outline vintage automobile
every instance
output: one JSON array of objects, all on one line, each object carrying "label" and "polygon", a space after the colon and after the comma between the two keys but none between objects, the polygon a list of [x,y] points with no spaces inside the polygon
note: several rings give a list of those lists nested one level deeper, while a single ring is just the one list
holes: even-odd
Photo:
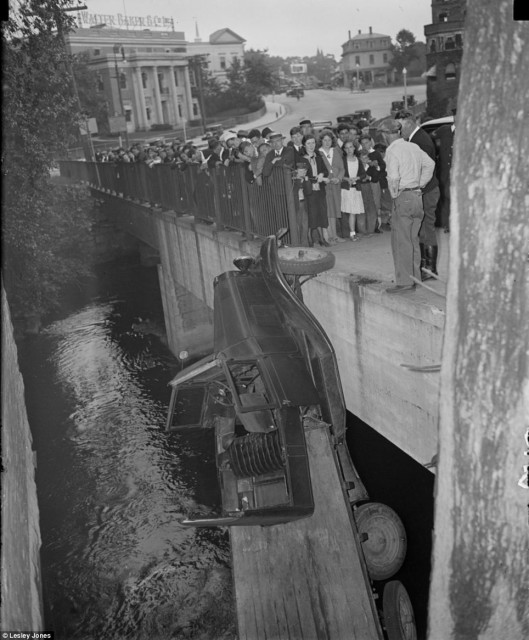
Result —
[{"label": "vintage automobile", "polygon": [[[368,574],[371,580],[387,581],[401,568],[406,552],[406,533],[398,515],[386,505],[372,502],[355,468],[345,443],[346,408],[334,349],[326,333],[302,300],[301,285],[308,279],[332,267],[335,261],[333,253],[310,248],[278,246],[279,233],[264,240],[258,258],[243,256],[234,260],[237,271],[227,271],[214,280],[214,352],[180,372],[169,383],[172,389],[166,430],[182,434],[191,429],[200,429],[214,438],[217,476],[221,494],[222,509],[219,513],[182,520],[182,525],[199,527],[250,525],[272,526],[311,516],[314,510],[310,468],[304,432],[306,428],[322,426],[331,430],[335,450],[354,518]],[[405,588],[397,579],[385,583],[381,617],[389,640],[416,640],[413,607]]]},{"label": "vintage automobile", "polygon": [[345,123],[351,125],[355,125],[362,120],[366,120],[369,124],[374,120],[372,116],[371,110],[367,109],[362,110],[358,110],[354,112],[337,117],[337,124]]},{"label": "vintage automobile", "polygon": [[206,141],[214,137],[220,137],[224,131],[223,125],[219,123],[215,123],[217,124],[212,124],[207,126],[205,130],[203,137],[202,135],[202,140]]}]

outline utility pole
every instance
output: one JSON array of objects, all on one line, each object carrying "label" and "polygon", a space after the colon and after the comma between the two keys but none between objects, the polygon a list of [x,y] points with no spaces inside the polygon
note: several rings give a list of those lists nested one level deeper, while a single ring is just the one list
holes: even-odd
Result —
[{"label": "utility pole", "polygon": [[120,51],[124,60],[124,57],[122,45],[116,43],[113,47],[115,68],[115,73],[118,91],[120,105],[120,109],[121,115],[125,121],[124,124],[124,131],[127,150],[129,147],[129,142],[127,126],[122,93],[117,60],[117,55]]},{"label": "utility pole", "polygon": [[[95,154],[91,137],[88,127],[88,120],[82,108],[80,100],[76,81],[69,53],[65,41],[62,23],[58,20],[57,25],[57,29],[60,40],[67,55],[66,60],[66,64],[77,106],[79,113],[84,119],[84,127],[81,127],[81,133],[82,145],[86,161],[95,161]],[[62,8],[61,12],[68,12],[86,10],[88,6],[83,5],[70,8]]]},{"label": "utility pole", "polygon": [[203,133],[206,133],[206,113],[204,101],[202,78],[202,66],[207,54],[190,56],[188,59],[192,65],[197,83],[198,95]]}]

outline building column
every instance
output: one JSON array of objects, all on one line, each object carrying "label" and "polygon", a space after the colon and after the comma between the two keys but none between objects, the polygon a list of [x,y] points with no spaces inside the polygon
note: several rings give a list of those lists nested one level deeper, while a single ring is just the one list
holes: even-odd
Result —
[{"label": "building column", "polygon": [[153,66],[154,80],[154,89],[155,105],[157,116],[157,123],[162,125],[163,121],[163,115],[161,103],[161,97],[158,76],[158,70],[157,66]]},{"label": "building column", "polygon": [[175,72],[178,68],[174,66],[170,66],[170,92],[175,118],[174,124],[179,125],[181,120],[178,111],[178,99],[175,80],[174,76]]},{"label": "building column", "polygon": [[146,108],[143,90],[142,78],[141,77],[141,67],[135,67],[132,73],[134,94],[134,111],[137,128],[141,130],[146,130],[148,127],[146,113]]},{"label": "building column", "polygon": [[193,119],[193,111],[192,106],[193,102],[192,99],[190,79],[189,72],[189,67],[186,65],[184,68],[184,77],[186,104],[187,117],[187,121]]}]

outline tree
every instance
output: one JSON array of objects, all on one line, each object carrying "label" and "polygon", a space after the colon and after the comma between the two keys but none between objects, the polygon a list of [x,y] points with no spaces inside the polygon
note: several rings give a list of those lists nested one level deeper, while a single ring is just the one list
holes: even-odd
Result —
[{"label": "tree", "polygon": [[396,43],[391,43],[392,59],[392,64],[399,74],[401,73],[403,68],[407,68],[414,59],[418,58],[418,54],[415,48],[416,39],[414,35],[410,30],[402,29],[396,34]]},{"label": "tree", "polygon": [[270,93],[274,90],[275,85],[274,76],[274,68],[271,63],[270,58],[266,52],[250,49],[244,53],[244,65],[248,84],[260,95]]},{"label": "tree", "polygon": [[100,129],[108,126],[108,103],[97,90],[97,74],[89,65],[89,56],[88,52],[82,52],[75,55],[73,61],[73,72],[74,74],[81,106],[84,112],[87,116],[96,118]]},{"label": "tree", "polygon": [[527,177],[529,173],[529,138],[525,113],[529,88],[529,76],[525,70],[529,59],[529,29],[526,23],[513,21],[510,0],[468,0],[461,85],[466,91],[460,92],[451,188],[451,240],[446,322],[441,374],[439,456],[436,493],[433,568],[430,591],[429,640],[516,640],[529,636],[528,490],[517,483],[528,475],[522,468],[529,463],[524,438],[528,427],[529,403],[528,270],[529,230],[527,219]]},{"label": "tree", "polygon": [[[62,36],[71,26],[71,20],[63,10],[70,4],[64,0],[28,0],[19,5],[8,21],[2,23],[3,79],[3,111],[2,169],[3,205],[2,225],[4,280],[14,322],[20,316],[41,315],[56,306],[59,286],[75,280],[85,271],[83,247],[87,238],[87,200],[80,195],[69,209],[50,183],[50,171],[57,157],[64,157],[68,144],[78,130],[80,116],[69,73],[68,56]],[[64,256],[54,253],[57,246],[65,249]]]}]

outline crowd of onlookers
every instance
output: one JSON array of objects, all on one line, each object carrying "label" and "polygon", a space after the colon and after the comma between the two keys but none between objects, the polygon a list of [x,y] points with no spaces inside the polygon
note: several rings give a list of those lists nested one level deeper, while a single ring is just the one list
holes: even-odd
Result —
[{"label": "crowd of onlookers", "polygon": [[296,196],[296,209],[301,219],[300,232],[304,244],[312,245],[315,240],[325,246],[349,239],[355,240],[362,235],[381,232],[384,223],[388,226],[391,206],[387,198],[384,157],[385,145],[373,141],[368,121],[359,121],[356,126],[343,123],[336,127],[315,131],[310,120],[303,120],[289,131],[290,139],[285,143],[285,136],[266,127],[262,129],[228,131],[217,137],[209,138],[206,149],[200,149],[190,143],[183,144],[180,140],[145,143],[136,142],[129,149],[121,148],[96,152],[96,162],[143,163],[149,166],[165,164],[181,170],[193,165],[204,171],[221,166],[243,165],[246,182],[260,185],[279,167],[290,172]]}]

